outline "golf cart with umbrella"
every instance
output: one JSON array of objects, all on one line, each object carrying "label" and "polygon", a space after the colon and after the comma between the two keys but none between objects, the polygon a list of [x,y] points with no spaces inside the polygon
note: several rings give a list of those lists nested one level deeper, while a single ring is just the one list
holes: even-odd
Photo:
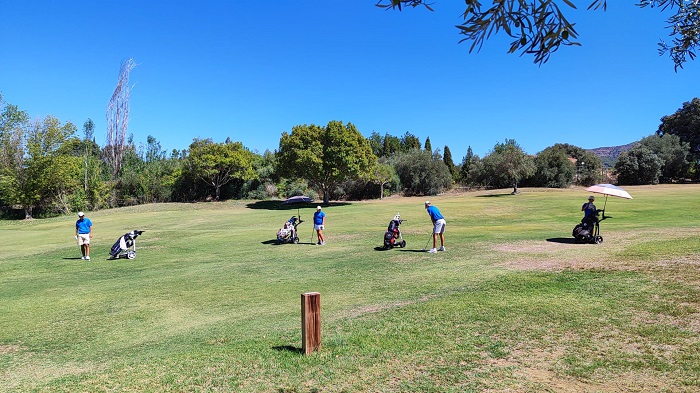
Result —
[{"label": "golf cart with umbrella", "polygon": [[[279,244],[291,243],[295,244],[299,243],[299,238],[297,229],[298,225],[305,221],[300,218],[299,206],[297,206],[298,212],[297,216],[293,216],[283,224],[283,227],[278,230],[276,238]],[[313,202],[313,199],[302,195],[303,196],[297,196],[291,197],[284,201],[281,205],[300,204]]]},{"label": "golf cart with umbrella", "polygon": [[586,188],[586,191],[605,195],[604,209],[596,209],[594,213],[582,219],[581,223],[574,227],[572,234],[576,241],[580,243],[584,243],[599,244],[603,242],[603,238],[600,234],[599,222],[612,217],[605,215],[605,208],[607,204],[607,198],[609,195],[627,199],[632,199],[631,195],[621,188],[610,184],[599,184]]}]

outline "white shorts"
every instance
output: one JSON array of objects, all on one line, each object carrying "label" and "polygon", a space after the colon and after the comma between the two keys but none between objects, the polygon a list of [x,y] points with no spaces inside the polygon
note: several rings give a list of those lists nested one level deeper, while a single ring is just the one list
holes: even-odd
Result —
[{"label": "white shorts", "polygon": [[78,244],[79,245],[89,245],[90,243],[90,234],[78,234],[78,240],[77,238]]},{"label": "white shorts", "polygon": [[320,225],[314,225],[314,229],[318,231],[319,230],[324,230],[324,225],[322,224]]},{"label": "white shorts", "polygon": [[445,219],[439,219],[434,222],[434,232],[435,234],[444,233],[446,223]]}]

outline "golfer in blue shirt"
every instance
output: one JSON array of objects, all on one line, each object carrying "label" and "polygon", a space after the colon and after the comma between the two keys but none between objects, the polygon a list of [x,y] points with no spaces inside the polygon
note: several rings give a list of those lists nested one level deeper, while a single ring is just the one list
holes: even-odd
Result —
[{"label": "golfer in blue shirt", "polygon": [[92,237],[92,223],[85,215],[82,211],[78,213],[78,219],[76,222],[76,234],[75,238],[80,246],[82,255],[81,259],[86,260],[90,260],[90,240]]},{"label": "golfer in blue shirt", "polygon": [[[430,201],[425,201],[425,208],[430,217],[434,227],[433,230],[433,248],[428,251],[430,253],[435,253],[438,251],[445,251],[444,242],[444,233],[446,222],[444,218],[437,207],[432,205]],[[438,250],[436,247],[438,234],[440,238],[441,246]]]},{"label": "golfer in blue shirt", "polygon": [[313,218],[314,224],[314,228],[316,231],[318,240],[317,245],[325,245],[325,238],[323,232],[325,225],[325,214],[322,210],[322,206],[317,206],[317,210],[314,214]]}]

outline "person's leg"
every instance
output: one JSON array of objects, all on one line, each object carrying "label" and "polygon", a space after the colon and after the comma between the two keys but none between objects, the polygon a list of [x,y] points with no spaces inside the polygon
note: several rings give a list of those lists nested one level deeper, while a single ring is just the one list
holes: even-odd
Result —
[{"label": "person's leg", "polygon": [[438,235],[440,236],[441,246],[444,247],[444,232],[442,232]]},{"label": "person's leg", "polygon": [[325,242],[325,238],[323,234],[323,232],[324,231],[320,230],[318,232],[318,237],[320,240],[321,244],[324,244]]},{"label": "person's leg", "polygon": [[86,259],[89,259],[90,257],[90,245],[88,242],[85,246],[85,255]]},{"label": "person's leg", "polygon": [[438,234],[434,232],[433,235],[433,247],[431,248],[435,249],[437,248],[436,245],[437,247],[437,242]]}]

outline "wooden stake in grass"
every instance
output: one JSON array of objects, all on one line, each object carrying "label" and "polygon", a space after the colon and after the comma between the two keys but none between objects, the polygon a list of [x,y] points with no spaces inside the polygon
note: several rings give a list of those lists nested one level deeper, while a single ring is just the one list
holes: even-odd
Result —
[{"label": "wooden stake in grass", "polygon": [[307,355],[316,350],[320,349],[321,343],[321,314],[320,293],[316,292],[309,292],[301,295],[302,337],[302,352]]}]

